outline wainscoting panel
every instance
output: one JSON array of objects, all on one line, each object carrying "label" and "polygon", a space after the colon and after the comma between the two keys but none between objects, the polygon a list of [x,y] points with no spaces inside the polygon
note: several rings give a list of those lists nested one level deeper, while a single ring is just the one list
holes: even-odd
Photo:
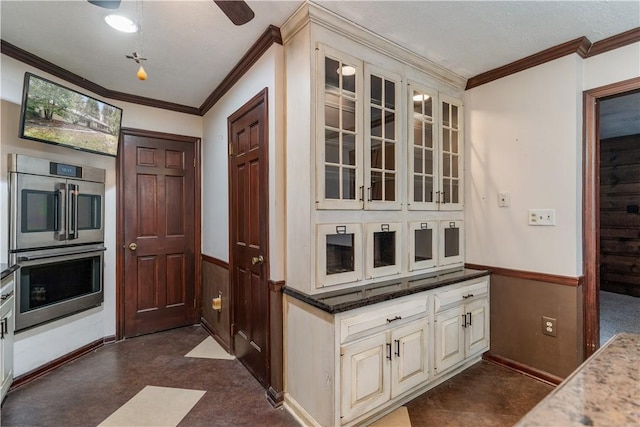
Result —
[{"label": "wainscoting panel", "polygon": [[[507,359],[529,367],[531,372],[541,371],[556,377],[564,378],[574,370],[582,361],[583,344],[582,339],[583,330],[582,311],[582,285],[568,286],[534,280],[505,276],[494,273],[491,277],[490,305],[491,309],[491,347],[490,354],[496,359]],[[557,336],[553,337],[542,333],[543,315],[557,319]]]},{"label": "wainscoting panel", "polygon": [[[201,320],[203,324],[209,331],[213,333],[225,350],[229,351],[231,342],[230,331],[230,281],[228,264],[218,259],[202,254],[202,297]],[[220,296],[222,297],[221,310],[216,310],[212,308],[212,300]]]}]

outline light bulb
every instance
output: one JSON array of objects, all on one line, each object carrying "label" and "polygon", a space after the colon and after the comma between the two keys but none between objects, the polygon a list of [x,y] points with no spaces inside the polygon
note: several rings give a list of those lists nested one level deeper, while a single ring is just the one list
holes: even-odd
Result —
[{"label": "light bulb", "polygon": [[139,69],[137,72],[137,78],[142,81],[146,80],[148,76],[142,65],[140,65]]}]

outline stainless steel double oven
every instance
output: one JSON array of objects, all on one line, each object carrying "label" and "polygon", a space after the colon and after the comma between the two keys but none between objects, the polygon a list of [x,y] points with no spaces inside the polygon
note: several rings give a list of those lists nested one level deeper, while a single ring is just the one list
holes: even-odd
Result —
[{"label": "stainless steel double oven", "polygon": [[11,261],[21,266],[16,284],[16,331],[25,329],[99,305],[103,302],[104,207],[105,181],[105,170],[91,167],[56,162],[23,155],[12,154],[9,158],[9,184],[10,192],[9,253]]}]

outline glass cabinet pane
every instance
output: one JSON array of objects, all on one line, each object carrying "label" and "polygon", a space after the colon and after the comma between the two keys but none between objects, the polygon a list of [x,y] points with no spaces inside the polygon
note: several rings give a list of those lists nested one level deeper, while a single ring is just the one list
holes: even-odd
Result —
[{"label": "glass cabinet pane", "polygon": [[366,278],[380,277],[400,273],[400,262],[402,246],[400,242],[401,236],[401,223],[370,223],[366,225],[367,238],[366,253]]},{"label": "glass cabinet pane", "polygon": [[414,255],[414,261],[416,262],[432,260],[433,258],[433,229],[418,229],[414,231],[415,244]]},{"label": "glass cabinet pane", "polygon": [[439,264],[441,265],[462,264],[464,261],[464,254],[463,239],[464,235],[463,230],[463,221],[459,220],[446,220],[441,221],[440,232],[440,248],[441,258]]},{"label": "glass cabinet pane", "polygon": [[410,161],[412,156],[413,158],[408,165],[414,169],[412,170],[413,180],[409,184],[413,186],[410,192],[410,203],[430,203],[434,202],[435,186],[437,182],[435,178],[436,168],[434,162],[438,160],[437,156],[434,152],[436,148],[434,145],[434,134],[435,126],[433,114],[433,99],[431,95],[421,90],[414,89],[411,102],[413,103],[413,133],[409,135],[414,138],[410,143]]},{"label": "glass cabinet pane", "polygon": [[317,239],[316,288],[318,288],[357,281],[362,279],[363,259],[362,229],[360,224],[317,224]]},{"label": "glass cabinet pane", "polygon": [[356,200],[356,178],[358,171],[358,152],[359,148],[356,142],[358,131],[357,127],[359,111],[359,103],[356,88],[359,66],[342,60],[337,57],[324,56],[324,63],[324,131],[324,199],[337,200]]},{"label": "glass cabinet pane", "polygon": [[370,156],[367,191],[368,191],[367,201],[383,202],[396,200],[396,184],[397,177],[396,172],[396,136],[397,117],[396,102],[397,82],[370,72],[369,77],[370,92],[369,109],[370,117],[369,132]]},{"label": "glass cabinet pane", "polygon": [[354,234],[328,234],[326,237],[326,274],[329,275],[354,271],[355,267],[354,262]]},{"label": "glass cabinet pane", "polygon": [[443,117],[442,120],[442,152],[441,156],[442,174],[442,185],[441,208],[447,208],[447,204],[457,204],[461,203],[460,187],[461,187],[461,155],[459,123],[461,110],[459,106],[443,101],[442,106]]},{"label": "glass cabinet pane", "polygon": [[427,221],[411,222],[409,224],[410,239],[409,246],[409,270],[413,271],[421,269],[435,268],[438,264],[438,222],[434,220],[425,220]]},{"label": "glass cabinet pane", "polygon": [[395,251],[396,253],[396,235],[395,231],[382,231],[378,232],[374,232],[374,236],[373,240],[374,244],[374,261],[373,259],[374,268],[384,267],[396,264]]}]

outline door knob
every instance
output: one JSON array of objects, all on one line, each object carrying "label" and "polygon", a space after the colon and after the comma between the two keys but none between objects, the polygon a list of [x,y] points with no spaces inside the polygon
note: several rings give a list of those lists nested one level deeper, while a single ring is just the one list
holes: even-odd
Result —
[{"label": "door knob", "polygon": [[264,257],[261,255],[257,256],[259,257],[252,257],[251,263],[252,261],[252,265],[260,264],[264,263]]},{"label": "door knob", "polygon": [[135,251],[137,248],[137,244],[135,243],[130,243],[129,246],[128,246],[131,251]]}]

